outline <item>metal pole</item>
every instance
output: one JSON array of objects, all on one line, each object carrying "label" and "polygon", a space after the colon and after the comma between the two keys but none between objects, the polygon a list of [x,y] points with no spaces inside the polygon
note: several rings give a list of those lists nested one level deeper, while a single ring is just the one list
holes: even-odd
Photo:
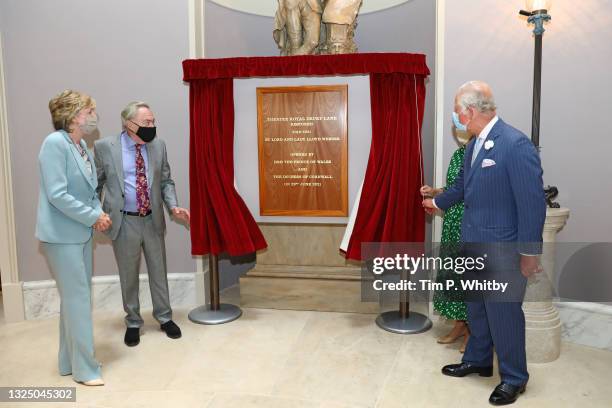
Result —
[{"label": "metal pole", "polygon": [[[541,88],[542,66],[542,49],[543,35],[545,31],[544,24],[552,19],[546,10],[537,10],[530,12],[521,10],[520,14],[528,17],[528,22],[535,25],[533,31],[535,38],[534,63],[533,97],[532,116],[532,130],[531,139],[536,149],[540,150],[540,124],[541,102]],[[552,201],[558,196],[558,189],[552,185],[545,188],[545,194],[548,207],[553,208],[560,208],[559,204]]]},{"label": "metal pole", "polygon": [[535,33],[534,72],[533,99],[532,132],[531,139],[536,148],[539,148],[540,132],[540,120],[541,98],[541,88],[542,66],[542,44],[543,34]]},{"label": "metal pole", "polygon": [[521,9],[519,14],[527,16],[529,24],[534,24],[534,28],[533,32],[535,37],[534,64],[533,98],[532,113],[532,132],[531,139],[534,145],[539,149],[540,131],[540,118],[541,96],[542,57],[542,45],[543,35],[545,31],[544,23],[551,20],[551,16],[547,14],[547,10],[537,10],[530,12]]},{"label": "metal pole", "polygon": [[237,319],[242,315],[242,310],[237,306],[230,304],[224,304],[220,303],[219,278],[219,262],[218,255],[209,254],[210,300],[210,304],[204,305],[192,310],[188,316],[192,322],[200,324],[213,325],[227,323]]},{"label": "metal pole", "polygon": [[[400,294],[399,310],[386,312],[379,315],[376,320],[376,324],[381,328],[387,331],[398,334],[415,334],[424,332],[428,330],[432,327],[432,321],[426,316],[419,313],[409,311],[409,290],[402,290]],[[409,282],[410,276],[409,271],[405,269],[401,271],[401,281],[405,282]]]},{"label": "metal pole", "polygon": [[210,284],[211,310],[216,311],[220,309],[219,280],[219,274],[218,265],[219,267],[218,259],[218,255],[214,255],[210,254],[209,257]]},{"label": "metal pole", "polygon": [[[399,314],[401,318],[406,319],[409,315],[409,295],[407,290],[405,290],[400,292]],[[408,281],[410,277],[407,270],[401,270],[401,280]]]}]

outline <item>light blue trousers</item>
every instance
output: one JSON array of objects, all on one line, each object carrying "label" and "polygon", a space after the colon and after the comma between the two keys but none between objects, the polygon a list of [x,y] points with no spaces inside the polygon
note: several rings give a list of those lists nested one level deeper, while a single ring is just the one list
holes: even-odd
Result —
[{"label": "light blue trousers", "polygon": [[92,243],[92,238],[84,244],[64,244],[42,243],[42,247],[50,266],[51,272],[56,281],[61,301],[60,316],[59,371],[61,376],[72,374],[75,381],[82,382],[101,378],[100,364],[95,360],[94,353],[93,328],[91,312]]}]

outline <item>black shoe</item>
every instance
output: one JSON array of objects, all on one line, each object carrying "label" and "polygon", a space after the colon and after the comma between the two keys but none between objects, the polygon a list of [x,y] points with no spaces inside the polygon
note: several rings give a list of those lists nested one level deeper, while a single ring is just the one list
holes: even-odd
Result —
[{"label": "black shoe", "polygon": [[171,320],[160,326],[161,330],[165,332],[169,338],[176,339],[180,338],[182,336],[180,328]]},{"label": "black shoe", "polygon": [[495,388],[488,401],[493,405],[508,405],[514,403],[518,399],[519,395],[525,392],[526,385],[518,386],[512,385],[508,383],[502,382]]},{"label": "black shoe", "polygon": [[128,327],[125,334],[124,341],[127,346],[132,347],[133,347],[139,344],[140,340],[140,329],[138,328],[130,328]]},{"label": "black shoe", "polygon": [[491,366],[483,367],[474,365],[470,363],[464,362],[460,364],[455,364],[447,365],[442,368],[442,374],[455,377],[463,377],[467,375],[476,373],[483,377],[491,377],[493,374],[493,367]]}]

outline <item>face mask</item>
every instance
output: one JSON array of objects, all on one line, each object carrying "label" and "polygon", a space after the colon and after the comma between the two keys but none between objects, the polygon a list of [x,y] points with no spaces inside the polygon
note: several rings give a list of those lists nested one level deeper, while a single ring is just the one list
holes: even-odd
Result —
[{"label": "face mask", "polygon": [[[156,128],[155,126],[151,127],[145,127],[139,126],[138,130],[139,131],[135,132],[138,137],[146,143],[148,143],[152,141],[156,136]],[[136,123],[132,121],[132,123],[136,124],[137,125]]]},{"label": "face mask", "polygon": [[80,124],[79,127],[83,134],[88,135],[92,135],[90,134],[94,133],[98,126],[97,122],[98,122],[97,116],[95,115],[91,115],[89,116],[88,116],[84,123]]},{"label": "face mask", "polygon": [[467,132],[467,124],[465,124],[465,125],[460,122],[459,115],[455,112],[453,110],[452,116],[454,125],[458,131]]}]

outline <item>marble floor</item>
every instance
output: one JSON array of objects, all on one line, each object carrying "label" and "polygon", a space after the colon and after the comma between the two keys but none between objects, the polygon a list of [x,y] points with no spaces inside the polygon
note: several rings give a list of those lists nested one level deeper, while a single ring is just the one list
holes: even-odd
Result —
[{"label": "marble floor", "polygon": [[[122,343],[124,330],[121,314],[98,313],[94,316],[97,357],[103,364],[105,387],[88,387],[77,385],[77,404],[31,404],[31,406],[128,407],[288,408],[433,407],[486,407],[489,394],[499,379],[474,377],[451,378],[440,375],[440,366],[460,360],[458,345],[442,346],[435,343],[435,338],[448,329],[444,323],[436,321],[433,329],[421,335],[401,336],[381,331],[373,322],[373,315],[344,313],[290,311],[246,308],[242,318],[229,324],[218,326],[202,326],[189,323],[185,310],[175,310],[175,319],[183,328],[183,339],[171,340],[164,336],[147,311],[145,330],[139,346],[130,349]],[[515,407],[612,407],[612,352],[564,343],[562,355],[557,361],[544,365],[530,365],[531,380],[527,390]],[[0,325],[0,386],[76,386],[70,377],[60,377],[56,370],[56,353],[58,337],[57,318]]]}]

